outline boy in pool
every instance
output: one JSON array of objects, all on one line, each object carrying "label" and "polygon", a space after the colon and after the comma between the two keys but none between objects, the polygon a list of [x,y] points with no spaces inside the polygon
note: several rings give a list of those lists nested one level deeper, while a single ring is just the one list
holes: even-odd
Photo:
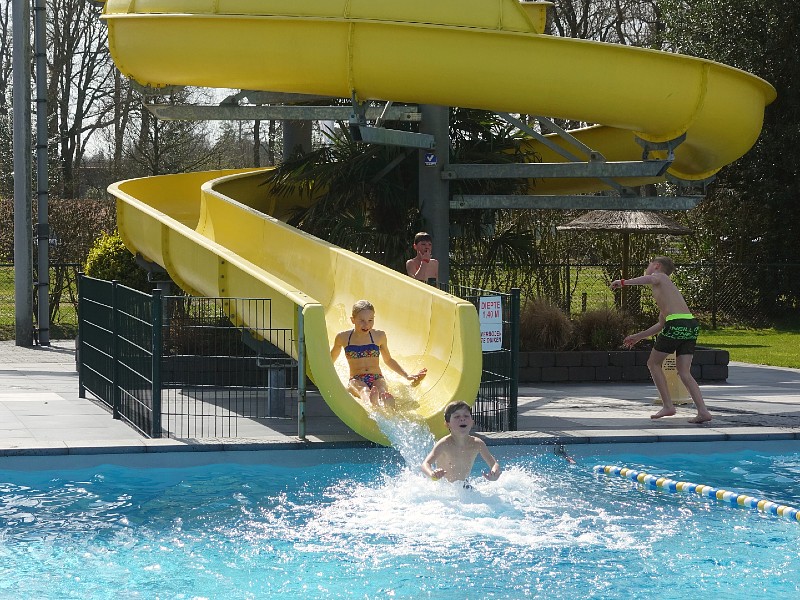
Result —
[{"label": "boy in pool", "polygon": [[424,282],[434,279],[438,282],[438,270],[439,264],[437,260],[431,257],[432,251],[432,237],[427,232],[420,232],[415,235],[413,247],[416,252],[416,256],[406,262],[407,275]]},{"label": "boy in pool", "polygon": [[480,454],[490,470],[482,474],[484,478],[491,481],[497,480],[501,473],[501,466],[489,451],[484,441],[469,434],[474,424],[470,407],[466,402],[456,401],[447,405],[444,414],[445,422],[451,433],[438,441],[425,459],[421,466],[422,471],[428,476],[436,480],[445,477],[449,482],[464,481],[469,477],[477,455]]},{"label": "boy in pool", "polygon": [[386,381],[380,370],[380,357],[382,357],[387,366],[415,385],[426,375],[427,369],[423,368],[415,374],[408,374],[390,354],[386,333],[373,328],[375,311],[373,306],[368,300],[360,300],[353,305],[351,320],[354,325],[353,329],[340,332],[336,335],[331,352],[331,357],[335,362],[343,348],[350,370],[350,378],[348,382],[348,391],[364,402],[394,408],[394,399],[387,389]]},{"label": "boy in pool", "polygon": [[669,257],[656,257],[649,264],[643,276],[625,280],[616,280],[611,283],[612,290],[631,285],[649,285],[660,312],[658,322],[648,329],[626,337],[624,341],[624,346],[631,347],[643,339],[659,333],[647,363],[648,368],[662,399],[663,408],[651,416],[652,419],[675,415],[676,410],[670,397],[667,381],[661,366],[670,353],[676,352],[676,369],[679,377],[688,391],[697,409],[697,415],[688,422],[697,424],[712,421],[712,416],[705,404],[699,386],[691,374],[692,361],[699,330],[699,323],[692,315],[684,298],[670,277],[674,270],[674,263]]}]

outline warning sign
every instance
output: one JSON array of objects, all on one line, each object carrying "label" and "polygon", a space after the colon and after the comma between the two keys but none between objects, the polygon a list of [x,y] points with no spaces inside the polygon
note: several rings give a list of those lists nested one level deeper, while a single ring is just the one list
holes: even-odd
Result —
[{"label": "warning sign", "polygon": [[503,331],[502,314],[502,298],[498,296],[479,297],[479,315],[482,347],[483,351],[495,351],[502,350],[502,335]]}]

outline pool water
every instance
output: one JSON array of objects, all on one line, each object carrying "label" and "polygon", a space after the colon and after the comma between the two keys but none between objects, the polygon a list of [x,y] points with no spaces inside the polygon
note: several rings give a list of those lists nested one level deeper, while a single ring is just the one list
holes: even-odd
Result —
[{"label": "pool water", "polygon": [[394,449],[324,450],[78,457],[0,459],[0,598],[526,598],[694,598],[703,593],[732,598],[794,598],[800,591],[800,523],[685,493],[670,493],[591,472],[595,464],[613,464],[771,499],[800,508],[800,445],[761,444],[750,449],[730,444],[570,446],[575,465],[554,454],[552,446],[492,447],[506,470],[496,483],[481,479],[479,457],[470,489],[425,478]]}]

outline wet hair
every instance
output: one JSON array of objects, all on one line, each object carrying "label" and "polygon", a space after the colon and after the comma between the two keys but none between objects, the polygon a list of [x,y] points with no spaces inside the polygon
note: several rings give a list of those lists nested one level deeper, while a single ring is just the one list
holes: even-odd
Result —
[{"label": "wet hair", "polygon": [[444,416],[445,420],[448,424],[452,415],[452,414],[458,410],[466,408],[471,416],[472,412],[471,408],[465,401],[455,401],[450,403],[445,407]]},{"label": "wet hair", "polygon": [[673,261],[671,258],[663,256],[659,256],[652,259],[652,261],[660,264],[662,268],[661,271],[667,275],[671,275],[675,270],[675,266]]},{"label": "wet hair", "polygon": [[414,245],[420,242],[425,241],[433,243],[432,237],[429,233],[425,232],[420,232],[415,235],[414,240]]},{"label": "wet hair", "polygon": [[365,310],[370,310],[374,312],[374,307],[371,302],[362,299],[358,301],[353,305],[352,310],[352,316],[355,317],[359,313]]}]

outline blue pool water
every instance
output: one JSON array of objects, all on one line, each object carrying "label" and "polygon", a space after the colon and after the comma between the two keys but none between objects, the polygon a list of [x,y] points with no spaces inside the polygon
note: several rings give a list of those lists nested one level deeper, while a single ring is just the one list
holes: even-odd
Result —
[{"label": "blue pool water", "polygon": [[763,443],[750,447],[716,444],[663,444],[567,447],[576,460],[574,465],[555,455],[551,446],[492,447],[506,470],[497,482],[482,481],[477,462],[473,490],[426,479],[395,450],[327,450],[0,459],[0,598],[487,598],[639,598],[662,597],[795,598],[800,590],[800,523],[688,494],[649,489],[619,478],[593,474],[594,464],[615,464],[776,500],[800,508],[800,445]]}]

